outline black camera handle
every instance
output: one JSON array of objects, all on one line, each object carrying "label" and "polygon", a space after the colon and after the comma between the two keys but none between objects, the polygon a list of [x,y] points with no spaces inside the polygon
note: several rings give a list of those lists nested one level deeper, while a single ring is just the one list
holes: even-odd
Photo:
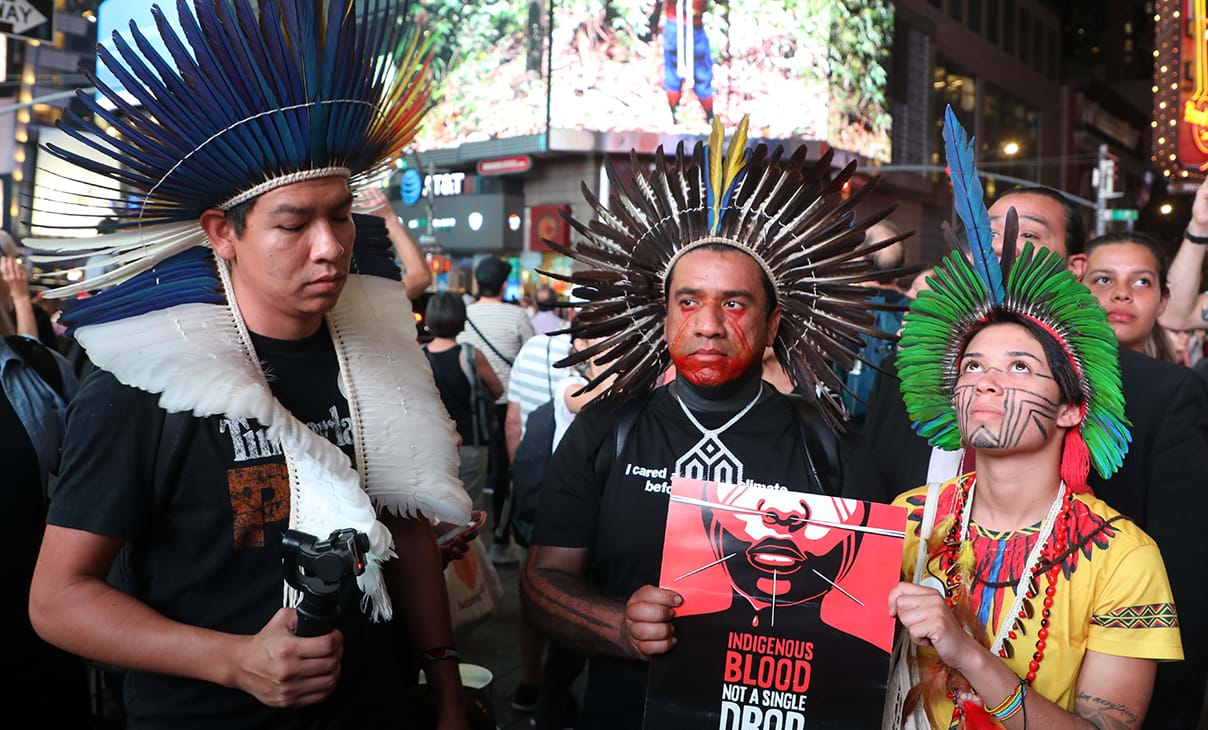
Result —
[{"label": "black camera handle", "polygon": [[339,592],[345,582],[363,573],[369,546],[368,536],[352,528],[333,531],[327,540],[320,542],[317,537],[295,530],[286,530],[282,537],[285,581],[304,596],[298,608],[295,635],[302,637],[321,636],[331,632],[337,623],[340,612]]}]

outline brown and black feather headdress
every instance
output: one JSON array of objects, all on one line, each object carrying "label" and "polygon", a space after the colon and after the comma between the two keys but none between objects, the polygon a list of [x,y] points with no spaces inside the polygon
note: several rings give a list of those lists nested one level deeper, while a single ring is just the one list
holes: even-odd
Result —
[{"label": "brown and black feather headdress", "polygon": [[579,312],[569,334],[604,340],[557,363],[566,367],[592,358],[605,369],[584,388],[589,391],[612,374],[618,375],[603,396],[625,399],[648,392],[671,361],[662,330],[666,316],[666,282],[675,263],[685,253],[710,244],[725,244],[752,256],[772,281],[783,317],[773,350],[799,392],[818,401],[827,420],[837,426],[847,416],[836,394],[845,386],[831,364],[849,370],[857,361],[863,334],[893,340],[896,335],[873,330],[874,310],[896,307],[868,302],[874,291],[859,285],[887,272],[875,272],[866,255],[904,239],[908,234],[865,245],[865,231],[893,211],[893,206],[856,223],[853,210],[872,185],[844,199],[843,188],[855,171],[854,161],[831,178],[832,150],[808,163],[804,145],[785,158],[781,146],[770,152],[764,144],[746,149],[747,119],[742,120],[727,149],[723,146],[723,129],[716,119],[707,144],[698,142],[689,155],[681,142],[672,158],[658,148],[652,172],[635,176],[632,188],[625,189],[611,165],[606,165],[613,192],[606,206],[584,184],[582,193],[597,215],[588,225],[564,216],[582,238],[573,248],[546,241],[553,248],[586,266],[569,276],[546,274],[573,284]]}]

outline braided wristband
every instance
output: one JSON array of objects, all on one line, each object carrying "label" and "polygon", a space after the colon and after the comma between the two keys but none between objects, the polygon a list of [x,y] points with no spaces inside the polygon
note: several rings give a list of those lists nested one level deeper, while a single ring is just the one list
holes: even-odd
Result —
[{"label": "braided wristband", "polygon": [[986,712],[999,722],[1005,721],[1013,717],[1021,711],[1023,707],[1027,692],[1026,680],[1020,679],[1019,684],[1012,693],[997,706],[993,708],[985,706]]}]

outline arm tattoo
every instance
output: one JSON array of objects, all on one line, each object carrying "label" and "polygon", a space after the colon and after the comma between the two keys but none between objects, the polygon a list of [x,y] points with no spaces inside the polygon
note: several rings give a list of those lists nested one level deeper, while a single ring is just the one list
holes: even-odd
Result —
[{"label": "arm tattoo", "polygon": [[606,597],[588,585],[581,576],[553,569],[534,568],[524,572],[522,593],[525,616],[530,624],[559,642],[585,653],[618,657],[631,657],[628,647],[621,643],[620,632],[625,613],[625,603]]},{"label": "arm tattoo", "polygon": [[1141,718],[1132,710],[1128,706],[1099,697],[1080,692],[1076,696],[1075,714],[1086,721],[1089,725],[1097,730],[1128,730],[1138,726]]},{"label": "arm tattoo", "polygon": [[1208,322],[1208,307],[1201,307],[1200,312],[1202,321]]}]

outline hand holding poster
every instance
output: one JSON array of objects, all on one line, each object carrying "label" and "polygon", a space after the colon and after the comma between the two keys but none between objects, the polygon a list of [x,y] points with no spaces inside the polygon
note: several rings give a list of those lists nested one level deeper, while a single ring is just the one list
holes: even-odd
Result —
[{"label": "hand holding poster", "polygon": [[678,479],[672,480],[660,584],[684,597],[673,622],[677,644],[670,652],[651,661],[644,725],[649,730],[674,726],[728,730],[796,730],[822,728],[880,727],[895,622],[888,612],[888,594],[899,580],[906,511],[892,506],[775,489]]}]

